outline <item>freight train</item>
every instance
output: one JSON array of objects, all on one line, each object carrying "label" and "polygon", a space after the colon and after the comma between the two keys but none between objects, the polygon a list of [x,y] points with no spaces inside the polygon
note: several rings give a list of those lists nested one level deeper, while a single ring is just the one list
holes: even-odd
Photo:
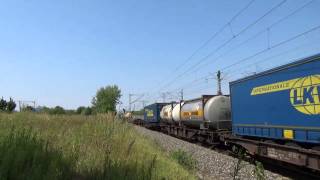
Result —
[{"label": "freight train", "polygon": [[235,153],[242,149],[248,154],[254,157],[273,159],[286,164],[314,170],[320,171],[320,53],[285,65],[234,81],[229,83],[230,95],[204,95],[199,98],[185,101],[165,103],[157,103],[144,107],[144,117],[138,123],[150,128],[157,129],[168,134],[193,141],[202,142],[214,145],[223,145],[229,148]]}]

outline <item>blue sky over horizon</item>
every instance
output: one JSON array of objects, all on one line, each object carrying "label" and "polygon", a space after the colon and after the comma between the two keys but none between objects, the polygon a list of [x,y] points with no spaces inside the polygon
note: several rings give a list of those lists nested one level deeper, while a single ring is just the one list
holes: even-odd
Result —
[{"label": "blue sky over horizon", "polygon": [[[141,99],[150,102],[161,101],[161,92],[168,92],[172,95],[176,95],[177,90],[184,89],[185,98],[191,98],[206,94],[214,94],[216,90],[216,81],[209,76],[219,70],[266,48],[274,45],[320,25],[320,0],[315,0],[296,13],[270,29],[268,33],[263,33],[239,47],[236,47],[258,32],[265,29],[278,20],[311,1],[309,0],[288,0],[247,30],[204,61],[200,69],[196,71],[192,68],[198,61],[219,47],[219,46],[281,2],[280,0],[272,0],[268,1],[256,0],[222,32],[205,47],[200,50],[192,59],[185,61],[189,56],[234,16],[238,11],[246,6],[251,0],[238,1],[234,0],[225,1],[211,0],[200,1],[196,0],[185,1],[181,0],[172,1],[142,0],[137,1],[69,0],[44,1],[36,0],[14,0],[0,2],[0,62],[2,71],[0,96],[7,98],[12,97],[17,100],[36,100],[38,105],[54,106],[59,105],[69,109],[83,105],[88,107],[98,88],[108,85],[116,84],[121,88],[123,96],[123,107],[128,106],[128,93],[145,94]],[[252,73],[257,72],[320,52],[320,28],[293,40],[259,55],[231,68],[225,70],[225,79],[223,83],[223,91],[228,94],[228,82]],[[183,76],[175,78],[188,69],[192,70]],[[141,103],[136,103],[135,108],[141,107]],[[168,100],[174,100],[175,96],[169,98],[168,94]]]}]

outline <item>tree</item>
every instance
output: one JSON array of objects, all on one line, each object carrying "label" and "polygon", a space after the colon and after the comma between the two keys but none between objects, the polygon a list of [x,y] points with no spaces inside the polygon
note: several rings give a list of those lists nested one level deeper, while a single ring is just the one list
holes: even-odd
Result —
[{"label": "tree", "polygon": [[16,104],[11,97],[9,101],[7,104],[7,111],[10,112],[14,111],[15,107],[16,109]]},{"label": "tree", "polygon": [[29,112],[34,112],[35,110],[35,108],[31,106],[30,107],[29,105],[24,107],[23,106],[22,111]]},{"label": "tree", "polygon": [[115,112],[116,110],[116,106],[119,102],[119,100],[121,96],[121,91],[116,84],[112,86],[108,86],[100,88],[97,92],[95,97],[93,98],[92,102],[93,108],[95,112],[100,113]]},{"label": "tree", "polygon": [[82,112],[87,108],[83,106],[81,106],[77,108],[76,113],[78,114],[82,114]]},{"label": "tree", "polygon": [[5,111],[7,106],[7,102],[3,99],[3,96],[0,101],[0,111]]},{"label": "tree", "polygon": [[50,114],[65,114],[65,112],[64,108],[63,108],[60,106],[56,106],[56,107],[50,110]]},{"label": "tree", "polygon": [[87,116],[92,114],[92,108],[90,107],[85,108],[82,112],[82,114]]}]

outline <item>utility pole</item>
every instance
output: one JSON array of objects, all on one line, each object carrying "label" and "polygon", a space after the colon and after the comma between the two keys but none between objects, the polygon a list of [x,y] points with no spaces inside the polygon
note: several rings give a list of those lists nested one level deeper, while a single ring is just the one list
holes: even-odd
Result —
[{"label": "utility pole", "polygon": [[180,100],[183,100],[184,98],[184,94],[183,89],[181,89],[180,94]]},{"label": "utility pole", "polygon": [[131,103],[132,105],[131,99],[133,95],[134,94],[129,94],[129,112],[131,112]]},{"label": "utility pole", "polygon": [[27,106],[30,106],[27,104],[32,104],[31,108],[32,106],[34,110],[36,107],[36,101],[28,101],[18,100],[19,108],[20,113],[21,111],[21,110]]},{"label": "utility pole", "polygon": [[[133,104],[140,100],[144,95],[145,94],[129,94],[129,110],[131,113],[132,109],[132,104]],[[134,100],[132,100],[133,95],[134,96],[136,96],[138,97]]]},{"label": "utility pole", "polygon": [[220,69],[217,73],[217,84],[218,90],[217,91],[217,95],[222,95],[221,86],[221,80],[222,82],[221,73]]},{"label": "utility pole", "polygon": [[162,95],[161,96],[164,103],[166,100],[166,94],[168,93],[164,92],[160,94]]}]

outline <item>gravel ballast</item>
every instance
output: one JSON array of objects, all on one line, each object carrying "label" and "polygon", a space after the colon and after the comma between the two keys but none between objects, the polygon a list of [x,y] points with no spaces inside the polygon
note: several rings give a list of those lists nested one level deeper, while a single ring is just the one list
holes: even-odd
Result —
[{"label": "gravel ballast", "polygon": [[[197,161],[197,176],[201,179],[233,179],[234,168],[238,161],[238,159],[198,145],[194,144],[169,136],[165,134],[154,131],[149,130],[143,127],[135,126],[138,132],[151,139],[168,153],[180,149],[191,154],[193,158]],[[254,172],[254,167],[253,165],[243,161],[240,170],[238,174],[237,179],[256,179]],[[273,179],[271,180],[280,179],[291,179],[266,170],[264,171],[266,179]]]}]

